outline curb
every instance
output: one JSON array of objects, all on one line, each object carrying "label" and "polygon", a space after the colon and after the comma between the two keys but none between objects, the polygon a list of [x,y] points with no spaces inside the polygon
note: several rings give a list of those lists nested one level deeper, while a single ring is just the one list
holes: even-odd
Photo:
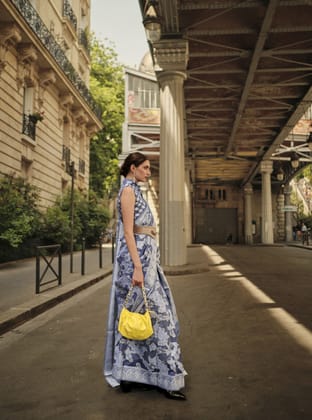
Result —
[{"label": "curb", "polygon": [[287,246],[293,247],[306,249],[308,250],[312,250],[312,245],[308,246],[310,245],[305,245],[298,243],[299,244],[293,243],[287,243]]},{"label": "curb", "polygon": [[173,276],[186,275],[197,274],[207,272],[211,271],[210,270],[208,263],[199,263],[195,265],[189,265],[187,264],[183,266],[171,267],[165,266],[163,269],[165,275],[168,276]]},{"label": "curb", "polygon": [[[93,276],[87,280],[84,279],[76,281],[75,284],[71,283],[65,286],[63,286],[61,292],[59,289],[55,289],[47,295],[39,295],[35,298],[17,308],[12,308],[1,315],[0,322],[0,336],[8,332],[14,328],[32,319],[46,311],[52,308],[80,292],[95,284],[112,274],[112,269],[108,269],[104,273]],[[14,310],[15,314],[11,315]]]}]

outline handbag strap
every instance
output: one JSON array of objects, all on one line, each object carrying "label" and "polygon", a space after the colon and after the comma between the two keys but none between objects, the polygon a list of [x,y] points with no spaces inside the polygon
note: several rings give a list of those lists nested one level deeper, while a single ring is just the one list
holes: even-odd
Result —
[{"label": "handbag strap", "polygon": [[[146,309],[146,311],[149,311],[149,308],[146,293],[144,285],[142,285],[142,289],[141,287],[144,302]],[[123,305],[125,308],[131,295],[133,291],[134,287],[132,284],[129,290],[124,303]]]}]

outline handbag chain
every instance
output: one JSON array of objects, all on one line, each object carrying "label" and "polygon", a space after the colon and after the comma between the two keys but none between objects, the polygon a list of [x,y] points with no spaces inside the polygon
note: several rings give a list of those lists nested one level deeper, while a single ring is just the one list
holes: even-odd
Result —
[{"label": "handbag chain", "polygon": [[[142,288],[141,288],[143,296],[144,302],[146,309],[146,311],[149,311],[149,308],[146,293],[144,285],[142,285]],[[134,287],[132,284],[129,290],[123,305],[126,309],[126,306],[131,295],[133,291]]]}]

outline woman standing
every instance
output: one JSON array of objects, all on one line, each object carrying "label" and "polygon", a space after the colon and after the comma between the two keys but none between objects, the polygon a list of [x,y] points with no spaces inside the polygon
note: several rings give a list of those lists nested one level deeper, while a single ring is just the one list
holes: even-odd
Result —
[{"label": "woman standing", "polygon": [[[130,154],[125,160],[120,171],[124,178],[117,200],[118,220],[116,241],[117,245],[109,310],[104,369],[104,374],[107,381],[113,387],[120,386],[124,392],[129,392],[136,383],[157,387],[168,398],[179,400],[186,400],[185,395],[180,391],[184,386],[184,378],[186,374],[181,361],[180,348],[178,342],[179,326],[175,306],[170,289],[159,263],[159,252],[156,241],[156,233],[153,216],[147,203],[143,198],[137,182],[146,182],[150,175],[150,163],[142,153],[135,152]],[[131,285],[135,286],[129,306],[133,311],[144,312],[145,308],[140,288],[144,285],[151,314],[154,332],[151,337],[143,341],[130,340],[121,336],[117,329],[119,316],[127,294]]]}]

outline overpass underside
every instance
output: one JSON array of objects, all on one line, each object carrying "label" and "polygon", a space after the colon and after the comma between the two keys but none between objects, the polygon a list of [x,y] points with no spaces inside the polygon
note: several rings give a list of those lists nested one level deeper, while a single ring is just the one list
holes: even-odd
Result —
[{"label": "overpass underside", "polygon": [[[311,105],[312,91],[312,2],[300,0],[220,0],[216,1],[198,0],[160,0],[156,2],[141,1],[142,16],[146,18],[151,2],[161,27],[161,39],[149,43],[160,87],[161,103],[160,151],[160,212],[161,236],[173,235],[173,239],[161,239],[160,244],[165,263],[169,265],[183,262],[183,253],[172,251],[177,241],[182,245],[195,239],[204,242],[202,234],[208,235],[208,242],[213,242],[213,219],[219,224],[217,242],[225,242],[231,234],[232,240],[250,243],[256,238],[265,243],[286,238],[291,216],[283,214],[283,209],[289,200],[289,190],[285,199],[284,187],[297,171],[312,160],[308,140],[311,127],[297,136],[295,128],[299,120]],[[227,220],[233,220],[230,227],[221,232],[220,227]],[[299,166],[293,168],[294,155],[299,158]]]}]

